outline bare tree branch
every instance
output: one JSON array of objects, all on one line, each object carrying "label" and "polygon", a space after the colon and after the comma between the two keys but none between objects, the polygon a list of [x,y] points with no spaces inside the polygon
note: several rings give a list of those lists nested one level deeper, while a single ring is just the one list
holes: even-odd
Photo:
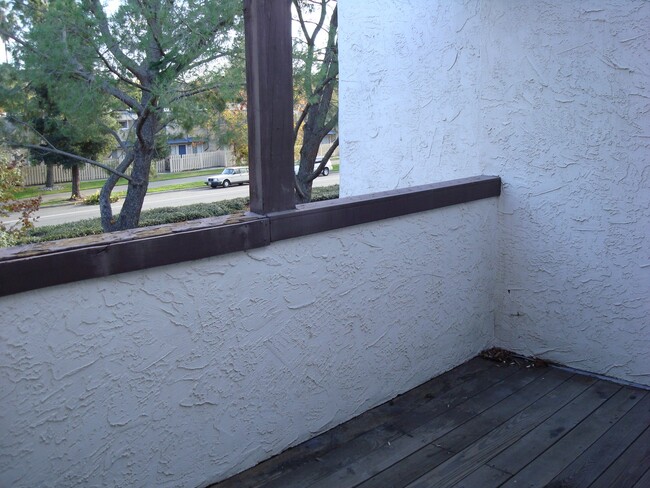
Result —
[{"label": "bare tree branch", "polygon": [[294,188],[299,197],[301,201],[304,201],[308,200],[308,196],[303,190],[297,175],[295,175],[294,178]]},{"label": "bare tree branch", "polygon": [[[99,86],[101,90],[110,95],[111,95],[119,100],[136,112],[142,110],[142,105],[137,100],[115,87],[109,84],[106,80],[102,80]],[[77,63],[77,68],[74,73],[75,76],[89,83],[94,83],[96,80],[95,76],[85,71],[81,65]]]},{"label": "bare tree branch", "polygon": [[125,141],[123,141],[118,132],[113,129],[107,125],[103,123],[100,123],[100,126],[109,134],[115,139],[119,147],[123,150],[125,150],[127,146]]},{"label": "bare tree branch", "polygon": [[[116,174],[111,174],[105,182],[100,192],[99,200],[102,228],[106,230],[116,230],[116,225],[113,221],[112,207],[111,206],[110,197],[113,190],[119,179]],[[117,167],[116,170],[120,172],[125,172],[134,160],[134,152],[130,150],[125,153],[124,158]]]},{"label": "bare tree branch", "polygon": [[297,140],[300,129],[303,123],[307,116],[309,108],[311,107],[311,103],[307,103],[303,109],[298,120],[297,121],[295,125],[294,132],[294,145]]},{"label": "bare tree branch", "polygon": [[100,167],[119,176],[131,181],[131,177],[116,170],[111,167],[90,159],[57,149],[44,135],[28,124],[11,116],[10,121],[26,128],[30,131],[34,133],[46,143],[46,146],[41,145],[20,143],[8,141],[6,143],[9,147],[29,149],[42,152],[47,152],[61,155],[75,159],[85,163]]},{"label": "bare tree branch", "polygon": [[132,181],[131,177],[112,168],[111,167],[90,159],[57,149],[52,146],[44,146],[29,144],[14,143],[8,142],[9,147],[30,149],[44,152],[48,152],[65,156],[89,164],[99,167],[107,171],[123,178],[129,181]]},{"label": "bare tree branch", "polygon": [[309,44],[311,43],[311,38],[307,29],[305,19],[303,18],[302,11],[299,5],[298,0],[293,0],[293,3],[298,15],[299,24],[302,30],[304,36],[308,45]]},{"label": "bare tree branch", "polygon": [[330,159],[334,152],[339,146],[339,138],[337,137],[323,157],[320,163],[313,173],[308,179],[308,181],[313,181],[323,170]]},{"label": "bare tree branch", "polygon": [[234,84],[228,84],[216,83],[211,85],[203,87],[190,90],[180,91],[177,96],[170,99],[170,104],[184,98],[187,98],[199,94],[214,90],[220,88],[224,87],[231,88],[244,88],[246,85]]},{"label": "bare tree branch", "polygon": [[193,63],[188,64],[181,73],[190,71],[195,68],[200,67],[215,60],[223,58],[229,58],[231,53],[219,53],[208,57],[203,58]]}]

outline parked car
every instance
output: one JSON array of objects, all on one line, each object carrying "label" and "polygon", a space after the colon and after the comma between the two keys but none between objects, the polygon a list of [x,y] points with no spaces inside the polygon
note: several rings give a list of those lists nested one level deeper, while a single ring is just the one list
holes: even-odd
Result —
[{"label": "parked car", "polygon": [[204,183],[212,188],[216,188],[220,186],[226,188],[233,184],[242,185],[249,182],[249,171],[247,167],[232,167],[223,169],[222,174],[209,176]]},{"label": "parked car", "polygon": [[[328,176],[331,170],[332,170],[331,162],[329,159],[328,161],[321,171],[320,175],[327,176]],[[295,164],[294,167],[294,173],[298,175],[299,168],[299,164]],[[317,158],[315,164],[315,168],[321,163],[322,159],[321,157]]]}]

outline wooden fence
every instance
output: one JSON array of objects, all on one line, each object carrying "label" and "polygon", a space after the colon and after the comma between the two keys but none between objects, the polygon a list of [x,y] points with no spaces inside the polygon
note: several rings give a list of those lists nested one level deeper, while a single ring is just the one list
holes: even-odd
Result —
[{"label": "wooden fence", "polygon": [[[24,186],[37,185],[41,185],[45,183],[47,170],[45,164],[25,166],[21,167],[22,178]],[[104,179],[107,177],[108,172],[101,168],[87,164],[80,169],[80,177],[81,181]],[[71,170],[58,166],[52,167],[53,173],[54,183],[70,182],[72,178]],[[114,167],[118,164],[113,164],[109,161],[103,163]]]},{"label": "wooden fence", "polygon": [[[181,156],[171,156],[163,160],[157,160],[153,162],[157,173],[171,173],[215,167],[232,166],[233,162],[230,151],[224,150],[195,154],[188,154]],[[37,185],[43,185],[46,180],[46,166],[43,164],[31,166],[22,166],[21,170],[24,186]],[[80,180],[85,181],[106,179],[108,172],[100,167],[87,164],[80,169]],[[63,183],[72,181],[71,170],[58,166],[53,166],[54,183]],[[120,163],[116,159],[102,162],[110,167],[115,167]]]},{"label": "wooden fence", "polygon": [[208,152],[195,154],[175,155],[168,157],[169,167],[168,172],[174,173],[182,171],[203,169],[207,168],[228,166],[229,151],[222,150],[218,151]]}]

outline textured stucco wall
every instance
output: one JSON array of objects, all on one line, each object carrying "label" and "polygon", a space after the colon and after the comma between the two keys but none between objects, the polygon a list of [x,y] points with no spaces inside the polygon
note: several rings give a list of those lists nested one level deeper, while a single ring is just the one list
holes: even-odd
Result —
[{"label": "textured stucco wall", "polygon": [[[442,2],[373,0],[340,2],[342,194],[350,195],[480,173],[500,175],[505,183],[499,202],[499,291],[495,328],[497,345],[591,371],[650,385],[650,16],[650,2],[638,0],[520,1],[499,0]],[[398,183],[397,175],[409,175]]]},{"label": "textured stucco wall", "polygon": [[497,201],[492,199],[282,242],[257,250],[39,290],[0,299],[3,320],[0,329],[0,487],[95,486],[192,487],[230,475],[346,420],[470,358],[493,341]]},{"label": "textured stucco wall", "polygon": [[459,2],[373,0],[369,2],[349,0],[339,3],[340,69],[340,115],[341,159],[348,164],[341,164],[341,195],[347,196],[399,188],[480,174],[478,137],[479,117],[479,47],[480,21],[476,1],[465,7]]}]

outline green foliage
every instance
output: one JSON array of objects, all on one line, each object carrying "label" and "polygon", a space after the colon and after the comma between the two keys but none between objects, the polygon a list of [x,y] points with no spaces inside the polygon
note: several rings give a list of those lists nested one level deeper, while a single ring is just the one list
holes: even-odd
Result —
[{"label": "green foliage", "polygon": [[[93,194],[85,197],[83,199],[83,203],[87,205],[98,205],[99,203],[100,192],[98,191]],[[116,194],[112,194],[110,198],[110,202],[113,203],[117,202],[119,200],[120,196]]]},{"label": "green foliage", "polygon": [[12,245],[27,234],[27,231],[33,227],[33,223],[32,214],[38,209],[40,202],[40,197],[26,200],[17,200],[15,197],[16,190],[21,186],[22,181],[17,159],[12,157],[11,152],[4,148],[0,148],[0,218],[6,217],[11,213],[18,212],[21,216],[18,222],[12,225],[5,224],[0,220],[0,247],[4,247]]},{"label": "green foliage", "polygon": [[[119,146],[129,154],[124,164],[131,165],[134,182],[130,187],[119,219],[113,219],[109,206],[102,206],[104,230],[117,230],[136,226],[152,159],[166,156],[165,128],[174,123],[187,130],[206,119],[210,113],[223,109],[230,82],[226,74],[239,45],[243,12],[241,0],[213,0],[209,2],[171,2],[159,0],[123,1],[114,13],[108,14],[100,0],[51,0],[45,4],[27,0],[3,5],[4,19],[15,18],[21,22],[0,22],[0,35],[8,39],[17,63],[35,86],[44,85],[66,121],[82,127],[90,127],[101,115],[125,109],[135,115],[135,128],[130,139]],[[117,180],[112,174],[102,192],[109,195]],[[102,122],[108,131],[112,124]]]},{"label": "green foliage", "polygon": [[43,242],[69,238],[80,237],[91,235],[102,234],[100,219],[95,219],[88,219],[70,223],[49,226],[37,227],[30,230],[27,235],[18,240],[17,244],[23,244]]},{"label": "green foliage", "polygon": [[236,108],[232,108],[223,112],[222,117],[223,123],[219,141],[221,145],[228,146],[232,148],[235,159],[238,165],[248,164],[248,134],[247,115],[246,111]]},{"label": "green foliage", "polygon": [[[71,110],[67,116],[59,108],[46,85],[34,86],[33,82],[26,91],[32,93],[29,97],[35,106],[31,112],[24,114],[25,119],[45,141],[57,149],[93,160],[105,153],[112,147],[112,142],[102,126],[102,117],[96,116],[90,121],[83,117],[75,121],[78,115]],[[34,162],[60,165],[69,168],[75,165],[84,165],[79,160],[68,156],[51,152],[46,149],[33,149],[30,156]]]},{"label": "green foliage", "polygon": [[237,198],[230,200],[208,203],[202,203],[179,207],[163,207],[144,212],[141,221],[141,226],[160,225],[160,224],[180,222],[204,218],[228,215],[237,212],[248,210],[249,198]]},{"label": "green foliage", "polygon": [[326,187],[317,187],[312,189],[312,196],[311,201],[313,202],[327,200],[335,199],[339,198],[339,185],[334,185]]}]

